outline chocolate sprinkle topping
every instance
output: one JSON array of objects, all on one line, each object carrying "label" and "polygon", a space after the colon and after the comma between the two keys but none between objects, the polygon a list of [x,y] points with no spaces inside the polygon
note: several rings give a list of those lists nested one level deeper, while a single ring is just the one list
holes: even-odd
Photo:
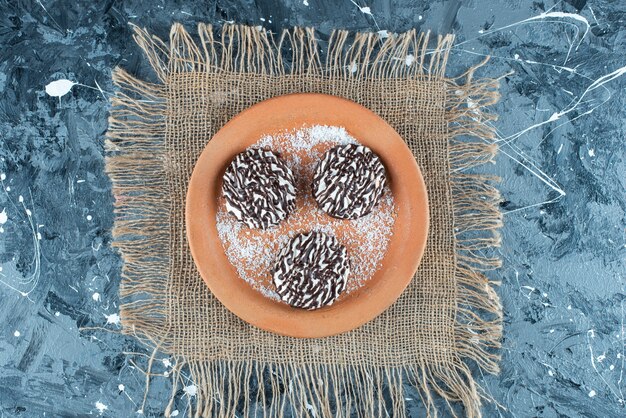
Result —
[{"label": "chocolate sprinkle topping", "polygon": [[345,289],[350,267],[346,248],[340,244],[336,238],[320,232],[308,232],[310,233],[296,235],[281,251],[278,257],[278,261],[273,272],[273,279],[276,289],[282,300],[292,306],[311,310],[332,304]]},{"label": "chocolate sprinkle topping", "polygon": [[283,220],[295,209],[296,197],[295,180],[292,172],[283,161],[271,151],[257,148],[250,148],[236,156],[227,169],[223,177],[223,193],[226,200],[226,210],[243,223],[252,228],[266,229],[279,223]]},{"label": "chocolate sprinkle topping", "polygon": [[331,216],[342,219],[357,219],[370,213],[383,195],[386,180],[385,169],[379,157],[370,149],[362,145],[348,144],[334,147],[327,151],[318,165],[312,183],[312,194],[319,207]]}]

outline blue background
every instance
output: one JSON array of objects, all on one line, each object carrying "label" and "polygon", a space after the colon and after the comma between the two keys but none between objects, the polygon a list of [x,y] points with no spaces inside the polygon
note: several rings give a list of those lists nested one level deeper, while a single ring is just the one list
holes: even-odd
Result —
[{"label": "blue background", "polygon": [[[499,290],[506,314],[500,376],[476,375],[484,389],[486,417],[625,417],[624,379],[625,191],[625,77],[615,72],[626,65],[626,2],[573,0],[558,3],[526,0],[486,1],[353,0],[362,7],[370,6],[370,15],[349,0],[133,1],[4,1],[0,1],[0,173],[4,173],[0,195],[0,208],[7,216],[0,235],[0,416],[135,416],[142,405],[145,379],[137,367],[145,367],[147,351],[133,339],[120,335],[117,321],[121,258],[111,247],[112,205],[111,185],[104,172],[103,143],[107,125],[112,67],[119,65],[141,78],[155,79],[130,36],[129,21],[167,38],[171,22],[182,22],[191,32],[199,21],[221,25],[228,21],[258,25],[274,32],[295,25],[316,26],[324,38],[334,28],[397,32],[413,28],[458,35],[447,70],[454,76],[490,53],[494,58],[478,75],[495,77],[511,71],[501,82],[502,99],[494,110],[501,116],[496,124],[502,151],[496,164],[483,169],[501,176],[505,225],[500,253],[505,265],[491,276],[502,283]],[[154,377],[144,410],[146,416],[161,416],[171,391],[168,377]],[[60,99],[45,94],[45,85],[59,78],[81,83]],[[407,387],[407,404],[413,416],[422,416],[417,394]],[[153,373],[167,374],[173,360],[158,354]],[[189,396],[181,389],[176,395],[176,408],[183,416]],[[82,326],[101,329],[78,331]]]}]

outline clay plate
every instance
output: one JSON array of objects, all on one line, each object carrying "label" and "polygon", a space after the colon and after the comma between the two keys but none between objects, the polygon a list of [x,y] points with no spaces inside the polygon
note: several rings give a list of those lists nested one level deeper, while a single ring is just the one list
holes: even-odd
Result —
[{"label": "clay plate", "polygon": [[[254,105],[234,117],[210,140],[197,162],[189,183],[186,205],[186,228],[191,251],[198,270],[213,294],[232,312],[248,323],[268,331],[295,337],[310,338],[328,336],[352,330],[371,320],[388,308],[401,294],[410,282],[421,260],[426,243],[429,225],[427,192],[420,170],[409,148],[392,127],[370,110],[346,99],[322,94],[294,94],[273,98]],[[300,128],[304,125],[324,125],[344,127],[352,136],[378,154],[385,165],[397,211],[393,232],[380,268],[364,286],[328,307],[312,311],[298,309],[265,297],[242,279],[227,258],[216,228],[216,213],[221,192],[221,178],[227,166],[235,156],[267,134]]]}]

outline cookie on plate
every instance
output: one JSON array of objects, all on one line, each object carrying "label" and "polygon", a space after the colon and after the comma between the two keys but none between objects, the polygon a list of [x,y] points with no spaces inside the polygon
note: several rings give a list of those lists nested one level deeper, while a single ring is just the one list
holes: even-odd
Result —
[{"label": "cookie on plate", "polygon": [[345,219],[357,219],[370,213],[382,197],[387,180],[384,165],[378,156],[368,147],[356,144],[348,144],[334,147],[326,152],[317,166],[312,183],[312,195],[321,210],[336,218]]},{"label": "cookie on plate", "polygon": [[340,244],[336,238],[321,232],[311,232],[300,234],[291,239],[279,254],[277,263],[273,271],[273,281],[277,292],[283,301],[295,307],[311,310],[331,305],[345,289],[348,276],[350,272],[350,265],[346,247]]},{"label": "cookie on plate", "polygon": [[296,193],[295,180],[292,172],[282,159],[271,151],[258,148],[250,148],[236,156],[225,171],[222,188],[226,203],[226,210],[241,222],[252,228],[266,229],[279,223],[286,218],[296,207]]}]

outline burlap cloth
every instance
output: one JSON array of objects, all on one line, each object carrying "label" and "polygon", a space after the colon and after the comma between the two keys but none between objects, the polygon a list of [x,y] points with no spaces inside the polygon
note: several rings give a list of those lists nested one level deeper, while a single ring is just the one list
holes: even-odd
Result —
[{"label": "burlap cloth", "polygon": [[[313,29],[294,28],[277,37],[252,27],[228,25],[215,35],[212,26],[200,24],[195,40],[177,23],[167,43],[135,27],[135,37],[161,82],[154,84],[140,81],[117,67],[112,75],[119,89],[112,99],[107,162],[116,200],[115,243],[124,258],[121,317],[124,330],[179,360],[173,372],[175,400],[181,367],[189,367],[196,390],[190,413],[201,416],[365,416],[406,415],[403,385],[415,385],[430,416],[438,415],[433,402],[436,393],[448,401],[461,401],[468,417],[480,416],[480,393],[466,360],[496,374],[502,314],[499,299],[482,270],[498,267],[498,260],[484,255],[485,250],[499,243],[496,230],[501,224],[497,192],[486,177],[467,173],[467,169],[491,160],[496,152],[486,107],[497,101],[497,79],[473,80],[474,67],[458,79],[445,79],[444,72],[453,37],[435,38],[412,31],[381,40],[378,34],[336,31],[327,43],[316,40]],[[324,339],[296,339],[275,335],[250,326],[226,310],[211,294],[196,270],[185,236],[184,213],[187,184],[197,158],[211,137],[233,116],[261,100],[293,92],[318,92],[345,97],[370,108],[392,125],[408,144],[424,174],[429,195],[431,227],[424,259],[410,286],[390,309],[355,331]],[[172,401],[164,414],[170,415]]]}]

